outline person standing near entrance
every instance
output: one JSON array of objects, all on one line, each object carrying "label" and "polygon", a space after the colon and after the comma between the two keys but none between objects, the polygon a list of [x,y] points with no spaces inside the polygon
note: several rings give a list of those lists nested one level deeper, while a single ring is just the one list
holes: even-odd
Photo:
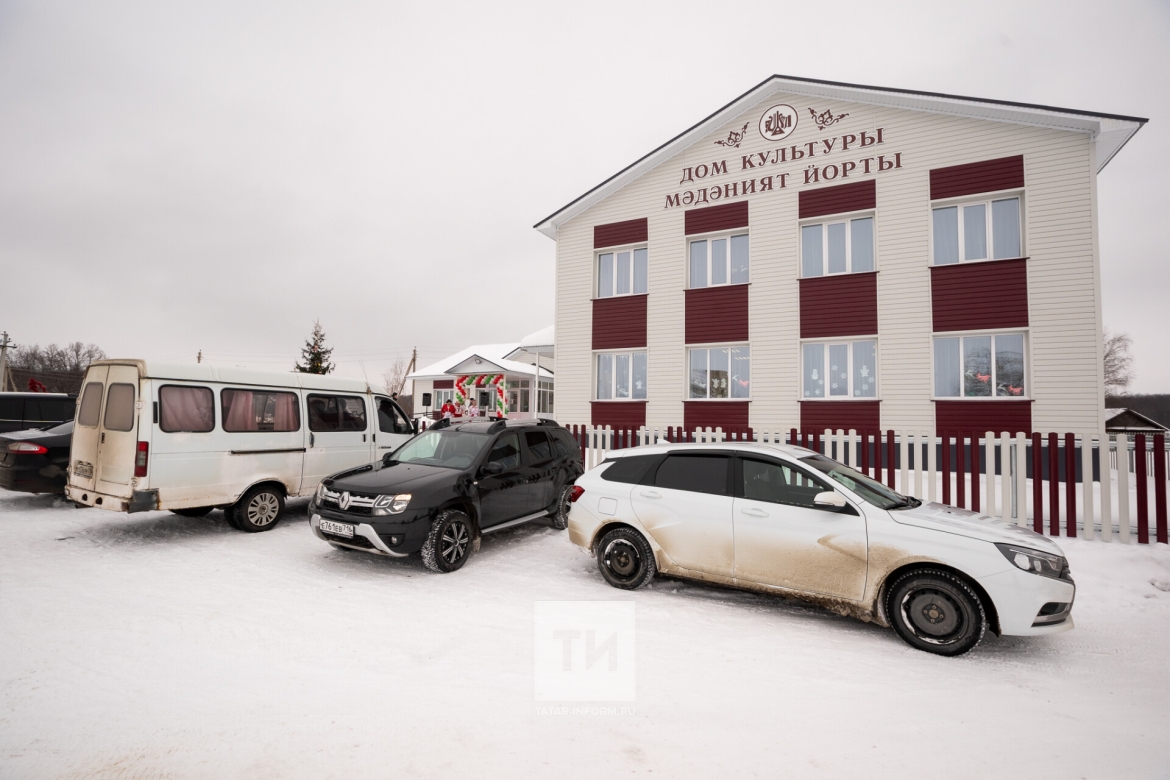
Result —
[{"label": "person standing near entrance", "polygon": [[469,399],[465,414],[469,417],[479,417],[479,408],[474,397]]},{"label": "person standing near entrance", "polygon": [[443,404],[440,410],[441,417],[445,419],[451,419],[456,413],[456,408],[449,398]]}]

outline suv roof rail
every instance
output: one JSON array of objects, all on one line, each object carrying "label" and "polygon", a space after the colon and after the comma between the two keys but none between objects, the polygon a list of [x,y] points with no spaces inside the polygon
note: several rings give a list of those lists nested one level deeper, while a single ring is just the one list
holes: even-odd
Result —
[{"label": "suv roof rail", "polygon": [[558,422],[552,419],[544,418],[538,418],[538,425],[554,427],[562,427]]},{"label": "suv roof rail", "polygon": [[428,427],[427,430],[435,430],[450,427],[451,423],[451,418],[444,417],[438,421],[433,425]]},{"label": "suv roof rail", "polygon": [[492,423],[489,427],[487,431],[488,434],[494,434],[505,429],[507,427],[505,419],[499,419]]}]

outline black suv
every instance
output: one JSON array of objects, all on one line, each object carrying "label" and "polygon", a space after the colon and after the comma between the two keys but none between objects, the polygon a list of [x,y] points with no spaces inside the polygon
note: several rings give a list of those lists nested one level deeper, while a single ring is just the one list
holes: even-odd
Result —
[{"label": "black suv", "polygon": [[453,424],[445,419],[375,463],[339,473],[323,480],[310,506],[311,525],[317,536],[335,546],[401,558],[419,551],[426,567],[439,573],[458,570],[479,546],[480,535],[547,516],[558,530],[566,527],[574,480],[584,472],[582,454],[573,436],[553,421],[476,421]]}]

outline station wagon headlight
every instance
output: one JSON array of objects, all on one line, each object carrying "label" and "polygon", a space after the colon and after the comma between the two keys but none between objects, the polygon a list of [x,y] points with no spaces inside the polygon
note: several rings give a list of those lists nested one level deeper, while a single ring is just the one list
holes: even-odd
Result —
[{"label": "station wagon headlight", "polygon": [[1067,578],[1061,576],[1067,572],[1067,563],[1063,557],[1039,551],[1010,544],[995,543],[995,545],[1006,558],[1018,568],[1031,573],[1057,579]]},{"label": "station wagon headlight", "polygon": [[411,499],[411,494],[400,494],[396,495],[381,495],[375,500],[372,510],[372,514],[376,516],[383,516],[393,514],[399,514],[405,510]]}]

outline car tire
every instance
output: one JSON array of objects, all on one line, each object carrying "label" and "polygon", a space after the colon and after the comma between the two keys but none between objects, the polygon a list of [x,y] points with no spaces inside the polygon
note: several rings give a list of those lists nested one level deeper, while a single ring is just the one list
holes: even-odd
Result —
[{"label": "car tire", "polygon": [[234,521],[233,525],[240,530],[252,533],[270,530],[278,524],[284,512],[285,503],[282,491],[271,486],[261,485],[251,489],[228,511]]},{"label": "car tire", "polygon": [[446,510],[435,518],[421,550],[421,557],[426,568],[436,573],[449,573],[459,570],[477,547],[475,533],[471,520],[464,512],[457,510]]},{"label": "car tire", "polygon": [[627,590],[635,590],[650,582],[657,573],[655,557],[652,549],[646,539],[638,532],[630,528],[619,528],[605,534],[596,548],[596,556],[599,569],[608,583],[614,587]]},{"label": "car tire", "polygon": [[553,511],[550,515],[552,527],[557,530],[564,530],[567,528],[569,512],[571,507],[572,483],[565,486],[559,494]]},{"label": "car tire", "polygon": [[902,639],[914,648],[942,656],[957,656],[968,652],[976,647],[984,637],[988,624],[985,608],[980,597],[967,582],[950,572],[933,569],[921,569],[901,575],[889,587],[886,605],[887,615],[895,630]]},{"label": "car tire", "polygon": [[189,517],[193,518],[205,516],[211,512],[214,507],[208,506],[206,507],[199,507],[176,509],[170,510],[175,514],[185,517]]}]

